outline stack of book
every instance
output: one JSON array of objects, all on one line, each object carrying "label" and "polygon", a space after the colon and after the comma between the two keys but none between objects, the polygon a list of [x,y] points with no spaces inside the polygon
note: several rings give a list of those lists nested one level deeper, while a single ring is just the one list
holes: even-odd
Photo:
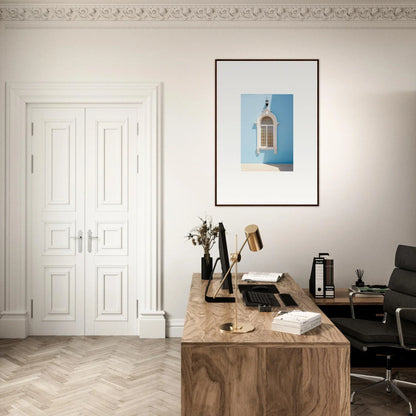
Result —
[{"label": "stack of book", "polygon": [[276,331],[284,332],[301,335],[313,329],[321,324],[321,313],[308,312],[297,310],[286,313],[282,313],[277,316],[273,319],[272,325],[272,329]]}]

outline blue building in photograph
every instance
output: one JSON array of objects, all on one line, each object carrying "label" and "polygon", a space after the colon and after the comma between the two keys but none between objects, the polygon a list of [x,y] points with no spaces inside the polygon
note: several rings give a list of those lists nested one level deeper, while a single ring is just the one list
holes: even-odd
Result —
[{"label": "blue building in photograph", "polygon": [[241,166],[242,170],[253,171],[260,170],[293,171],[293,94],[241,94]]}]

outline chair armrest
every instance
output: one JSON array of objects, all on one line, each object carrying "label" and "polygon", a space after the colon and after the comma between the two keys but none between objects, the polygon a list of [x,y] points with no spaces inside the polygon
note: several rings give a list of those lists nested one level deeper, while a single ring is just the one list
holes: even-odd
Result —
[{"label": "chair armrest", "polygon": [[409,350],[416,350],[416,347],[410,347],[405,345],[404,339],[403,332],[400,315],[401,311],[416,311],[416,308],[407,307],[403,307],[401,308],[397,308],[395,312],[399,338],[400,342],[400,344],[404,349]]},{"label": "chair armrest", "polygon": [[351,317],[354,319],[356,319],[355,317],[355,313],[353,299],[355,295],[375,296],[385,296],[385,292],[366,292],[350,291],[349,294],[349,300],[351,313]]}]

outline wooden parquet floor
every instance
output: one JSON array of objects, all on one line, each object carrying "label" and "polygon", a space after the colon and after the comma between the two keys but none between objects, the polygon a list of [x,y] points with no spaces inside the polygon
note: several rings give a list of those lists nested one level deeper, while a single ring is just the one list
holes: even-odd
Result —
[{"label": "wooden parquet floor", "polygon": [[[0,340],[0,416],[180,416],[180,338],[150,340],[131,337],[30,337],[24,340]],[[388,394],[377,388],[358,395],[352,408],[351,416],[408,416],[407,404],[394,394]],[[400,369],[401,378],[416,381],[416,369]],[[416,390],[406,389],[405,392],[413,402],[416,409]],[[383,369],[363,369],[362,373],[382,375]],[[353,389],[367,383],[353,380]]]},{"label": "wooden parquet floor", "polygon": [[0,340],[0,415],[83,416],[171,416],[180,414],[180,339],[149,340],[132,337],[30,337],[24,340]]}]

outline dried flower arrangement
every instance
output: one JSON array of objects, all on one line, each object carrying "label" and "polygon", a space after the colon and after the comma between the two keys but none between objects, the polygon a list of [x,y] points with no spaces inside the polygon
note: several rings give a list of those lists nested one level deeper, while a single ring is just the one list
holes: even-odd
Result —
[{"label": "dried flower arrangement", "polygon": [[197,246],[198,245],[202,246],[204,251],[204,256],[207,263],[209,262],[211,248],[213,247],[218,236],[218,226],[213,226],[212,219],[211,217],[207,217],[203,218],[199,217],[201,224],[196,226],[190,231],[186,237],[187,239],[192,241],[193,245]]}]

